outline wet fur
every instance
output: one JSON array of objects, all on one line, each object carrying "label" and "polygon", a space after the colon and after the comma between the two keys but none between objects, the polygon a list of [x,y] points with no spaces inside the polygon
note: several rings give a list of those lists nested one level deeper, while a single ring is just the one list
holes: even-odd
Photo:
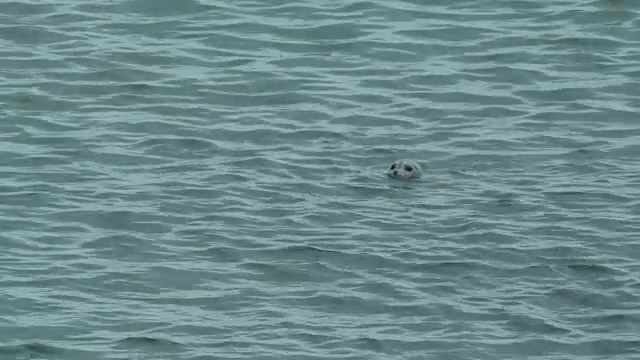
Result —
[{"label": "wet fur", "polygon": [[387,174],[389,178],[407,180],[411,180],[420,178],[421,174],[421,167],[416,162],[408,160],[398,160],[393,163],[388,169]]}]

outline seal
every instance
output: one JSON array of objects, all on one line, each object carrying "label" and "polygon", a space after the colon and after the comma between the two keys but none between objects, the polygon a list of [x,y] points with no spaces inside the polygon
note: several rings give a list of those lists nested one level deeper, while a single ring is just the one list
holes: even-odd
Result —
[{"label": "seal", "polygon": [[390,178],[408,180],[416,179],[420,178],[421,174],[421,168],[416,162],[409,160],[398,160],[393,163],[390,167],[387,172],[388,177]]}]

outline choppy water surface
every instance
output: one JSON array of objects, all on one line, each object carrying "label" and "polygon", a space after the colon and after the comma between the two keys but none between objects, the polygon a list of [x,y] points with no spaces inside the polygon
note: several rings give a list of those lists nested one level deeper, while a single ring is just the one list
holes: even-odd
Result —
[{"label": "choppy water surface", "polygon": [[[322,1],[16,0],[0,5],[0,285],[0,359],[635,359],[640,352],[640,2],[617,0]],[[417,159],[425,169],[421,181],[403,182],[385,178],[386,168],[396,159]]]}]

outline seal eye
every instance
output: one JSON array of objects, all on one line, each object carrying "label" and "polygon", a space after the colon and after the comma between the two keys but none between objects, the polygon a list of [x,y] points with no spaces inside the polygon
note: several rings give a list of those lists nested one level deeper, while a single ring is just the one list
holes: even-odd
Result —
[{"label": "seal eye", "polygon": [[411,172],[413,169],[411,166],[407,165],[405,165],[404,170],[408,172]]},{"label": "seal eye", "polygon": [[395,163],[391,165],[390,169],[393,170],[396,168],[396,164]]}]

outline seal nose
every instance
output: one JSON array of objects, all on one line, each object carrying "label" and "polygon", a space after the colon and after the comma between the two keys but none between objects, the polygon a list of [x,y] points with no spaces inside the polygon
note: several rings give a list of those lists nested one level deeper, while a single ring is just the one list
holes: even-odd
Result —
[{"label": "seal nose", "polygon": [[396,170],[393,171],[394,176],[397,176],[398,175],[398,171]]}]

